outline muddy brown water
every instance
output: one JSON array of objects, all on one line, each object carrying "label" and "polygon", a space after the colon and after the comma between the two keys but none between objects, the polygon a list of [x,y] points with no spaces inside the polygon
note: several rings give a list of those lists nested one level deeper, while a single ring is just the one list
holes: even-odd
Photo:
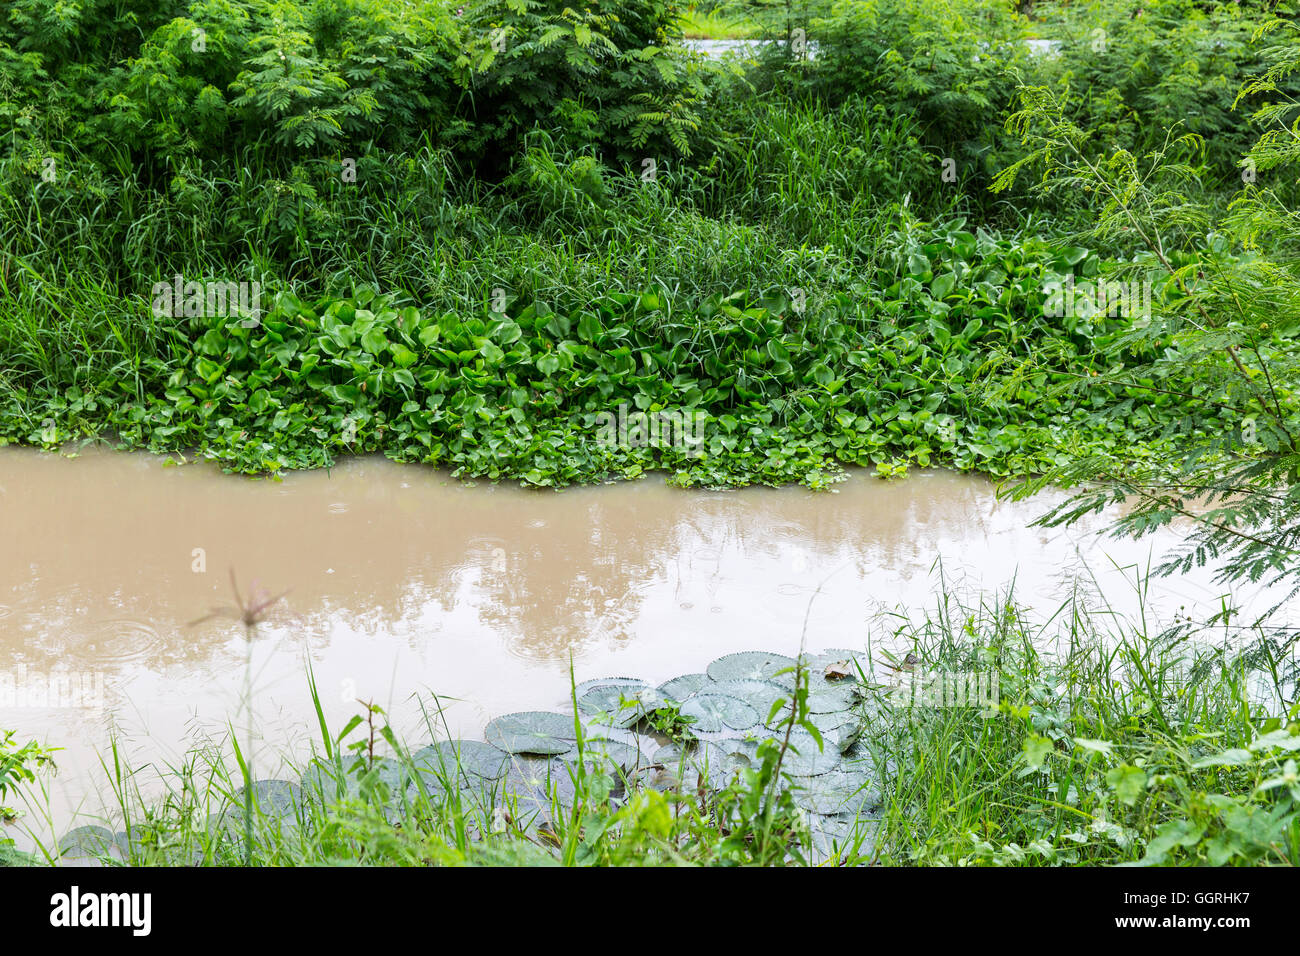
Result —
[{"label": "muddy brown water", "polygon": [[[890,645],[894,625],[879,612],[933,607],[941,574],[968,594],[1005,587],[1015,577],[1019,599],[1046,617],[1087,569],[1118,610],[1134,607],[1134,573],[1173,543],[1171,536],[1134,542],[1098,537],[1104,518],[1064,531],[1028,527],[1055,497],[1001,503],[987,480],[937,470],[890,482],[855,473],[831,495],[795,488],[711,492],[669,488],[661,478],[554,492],[457,482],[442,471],[370,458],[347,460],[333,470],[290,474],[280,482],[231,477],[204,463],[168,468],[158,456],[89,448],[72,457],[8,447],[0,450],[0,726],[64,749],[49,788],[56,829],[64,829],[72,811],[97,812],[109,795],[100,761],[114,732],[129,763],[159,767],[177,763],[188,749],[240,726],[246,649],[241,625],[225,615],[186,625],[233,600],[228,573],[234,568],[241,586],[287,592],[259,629],[251,652],[259,777],[274,774],[280,756],[304,757],[317,731],[305,673],[310,660],[330,723],[337,731],[365,699],[379,703],[417,744],[428,737],[418,701],[440,694],[449,732],[476,737],[489,718],[510,711],[564,707],[571,661],[577,678],[629,676],[657,681],[700,670],[721,653],[753,649],[797,653],[806,612],[808,649]],[[1225,591],[1205,572],[1152,583],[1149,605],[1165,614],[1214,612]]]}]

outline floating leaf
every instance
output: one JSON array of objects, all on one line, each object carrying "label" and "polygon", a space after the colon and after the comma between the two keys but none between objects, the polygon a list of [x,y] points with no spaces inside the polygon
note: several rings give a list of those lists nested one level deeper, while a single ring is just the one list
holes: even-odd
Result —
[{"label": "floating leaf", "polygon": [[790,740],[791,748],[786,752],[783,762],[783,770],[795,776],[815,776],[826,773],[837,768],[841,761],[841,755],[837,749],[829,745],[819,749],[817,742],[807,731],[797,728],[791,733]]},{"label": "floating leaf", "polygon": [[[848,751],[857,742],[862,730],[862,718],[854,711],[844,710],[811,714],[809,719],[822,735],[825,747],[833,747],[841,753]],[[778,726],[777,722],[781,719],[779,714],[777,720],[768,726],[775,730]]]},{"label": "floating leaf", "polygon": [[778,672],[794,667],[796,663],[794,659],[779,654],[763,652],[742,652],[723,656],[710,663],[707,669],[708,676],[716,681],[735,679],[766,680],[775,680],[793,687],[794,679],[793,673],[782,674],[777,678]]},{"label": "floating leaf", "polygon": [[606,687],[634,685],[638,687],[649,687],[648,683],[639,679],[627,677],[613,677],[611,678],[601,678],[586,680],[576,685],[574,692],[576,698],[580,699],[591,691]]},{"label": "floating leaf", "polygon": [[794,781],[793,799],[796,805],[820,815],[849,814],[859,816],[874,809],[880,803],[880,795],[871,785],[872,779],[865,773],[837,770],[817,776],[799,777]]},{"label": "floating leaf", "polygon": [[707,674],[698,673],[678,676],[662,684],[658,688],[659,693],[668,700],[679,702],[684,701],[700,691],[711,680]]},{"label": "floating leaf", "polygon": [[380,786],[387,789],[387,799],[383,802],[391,808],[410,783],[410,773],[400,762],[386,758],[376,759],[370,769],[358,772],[351,770],[358,759],[354,756],[339,753],[338,761],[319,758],[313,761],[301,778],[301,786],[308,799],[323,798],[327,804],[343,799],[356,799]]},{"label": "floating leaf", "polygon": [[843,711],[852,706],[856,699],[854,689],[851,685],[845,686],[836,686],[832,685],[820,686],[815,682],[808,693],[808,708],[813,714]]},{"label": "floating leaf", "polygon": [[809,861],[814,864],[845,860],[852,856],[859,858],[870,855],[879,826],[878,822],[869,819],[814,815],[809,819],[811,843]]},{"label": "floating leaf", "polygon": [[575,744],[574,718],[563,714],[546,712],[520,712],[499,717],[487,724],[484,734],[488,743],[506,752],[516,754],[558,755],[568,752]]},{"label": "floating leaf", "polygon": [[[252,782],[253,803],[255,811],[265,815],[286,818],[296,817],[298,808],[303,804],[303,789],[298,782],[276,779],[265,779]],[[234,806],[242,808],[245,802],[245,788],[240,788],[231,800]]]},{"label": "floating leaf", "polygon": [[462,784],[472,784],[479,781],[493,782],[499,780],[507,771],[510,761],[509,754],[490,744],[474,740],[443,740],[412,754],[412,761],[426,783],[435,780],[450,778],[459,768]]},{"label": "floating leaf", "polygon": [[761,740],[754,738],[729,738],[709,742],[709,746],[715,751],[726,755],[728,759],[727,766],[753,768],[758,766],[758,748]]},{"label": "floating leaf", "polygon": [[63,857],[74,858],[100,858],[112,855],[120,858],[122,848],[113,832],[104,827],[95,825],[88,825],[75,828],[67,833],[59,842],[59,848]]},{"label": "floating leaf", "polygon": [[649,785],[657,789],[695,788],[702,776],[706,786],[715,788],[724,785],[731,775],[749,763],[742,755],[731,754],[724,745],[733,741],[703,742],[686,748],[671,743],[661,748],[653,755],[653,764],[660,769],[648,779]]},{"label": "floating leaf", "polygon": [[578,710],[587,716],[608,715],[615,726],[627,727],[665,705],[665,700],[655,689],[645,682],[635,681],[612,681],[590,689],[577,700]]},{"label": "floating leaf", "polygon": [[682,704],[680,711],[682,715],[693,718],[692,731],[709,733],[722,731],[726,729],[739,730],[754,726],[760,720],[757,711],[743,700],[728,695],[704,692],[696,695]]},{"label": "floating leaf", "polygon": [[551,809],[551,799],[553,795],[561,806],[567,808],[573,805],[576,789],[570,766],[562,760],[550,757],[517,754],[512,760],[502,785],[504,795],[516,797],[522,814],[533,813],[545,817]]},{"label": "floating leaf", "polygon": [[[791,690],[774,681],[750,679],[730,679],[715,682],[704,691],[708,693],[720,693],[740,699],[755,709],[759,716],[760,720],[766,718],[775,704],[782,699],[789,701],[791,696]],[[789,711],[788,705],[784,710]]]},{"label": "floating leaf", "polygon": [[[638,769],[651,765],[650,755],[642,748],[625,742],[606,739],[589,739],[584,742],[584,755],[591,755],[595,757],[603,757],[624,774],[634,774]],[[566,759],[576,758],[576,751],[569,754]]]}]

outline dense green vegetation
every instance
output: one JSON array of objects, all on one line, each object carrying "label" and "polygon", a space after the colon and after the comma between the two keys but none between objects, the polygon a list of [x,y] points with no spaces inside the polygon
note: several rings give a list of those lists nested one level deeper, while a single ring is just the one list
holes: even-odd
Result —
[{"label": "dense green vegetation", "polygon": [[[1059,250],[1034,240],[1018,245],[953,227],[903,248],[879,286],[861,280],[801,315],[788,295],[715,294],[680,312],[665,292],[608,293],[561,312],[541,301],[476,317],[424,311],[369,291],[308,304],[283,293],[255,329],[235,316],[193,321],[184,365],[168,377],[163,394],[102,409],[94,397],[79,394],[65,405],[71,427],[109,422],[124,441],[161,449],[193,446],[236,469],[255,472],[328,465],[340,451],[382,451],[396,459],[453,464],[459,474],[516,477],[541,485],[638,474],[644,467],[672,467],[678,481],[715,485],[800,480],[819,487],[845,462],[888,470],[893,462],[944,463],[1001,474],[1039,471],[1055,462],[1057,440],[1128,458],[1185,415],[1173,396],[1158,397],[1126,426],[1100,430],[1089,421],[1095,410],[1142,394],[1136,388],[1099,388],[1078,401],[1056,399],[1045,386],[1106,369],[1104,348],[1123,333],[1127,319],[1071,317],[1060,327],[1041,315],[1044,279],[1096,264],[1081,247]],[[680,407],[705,409],[710,417],[702,453],[690,448],[606,448],[596,444],[595,416],[619,403],[641,410]],[[1036,359],[1037,367],[1005,397],[983,395],[972,383],[995,355],[1002,361]],[[1151,382],[1171,393],[1191,386],[1176,368]],[[1201,427],[1232,427],[1209,412],[1196,421]]]},{"label": "dense green vegetation", "polygon": [[[1117,499],[1131,502],[1121,527],[1138,535],[1185,517],[1196,529],[1166,571],[1225,557],[1223,578],[1294,582],[1300,539],[1298,184],[1300,61],[1295,8],[1288,2],[1023,3],[965,0],[731,3],[684,11],[660,0],[406,2],[371,0],[13,1],[0,15],[0,438],[54,448],[82,438],[210,459],[252,475],[325,465],[357,451],[448,466],[454,474],[553,486],[666,470],[681,485],[831,484],[852,464],[892,477],[914,465],[943,465],[1013,480],[1023,495],[1055,482],[1084,490],[1047,519],[1063,523]],[[1285,643],[1263,662],[1217,661],[1213,681],[1173,692],[1158,677],[1173,664],[1141,634],[1119,651],[1110,633],[1054,662],[1038,660],[1013,613],[945,623],[926,663],[942,668],[992,656],[1014,692],[1003,722],[946,711],[912,724],[903,738],[873,727],[891,791],[869,858],[899,862],[1295,862],[1294,674],[1279,670]],[[795,823],[774,821],[771,765],[698,810],[669,816],[649,793],[616,810],[602,790],[555,834],[565,862],[774,862],[786,853]],[[258,844],[266,862],[351,858],[387,862],[473,858],[461,814],[420,813],[431,825],[394,834],[364,799],[304,844]],[[599,440],[601,418],[619,411],[703,413],[703,448]],[[773,41],[752,61],[709,59],[682,45],[683,22],[762,35]],[[260,312],[215,309],[186,283],[258,283]],[[761,806],[765,829],[725,843],[734,810]],[[1264,699],[1246,692],[1248,665],[1274,675]],[[221,853],[189,833],[207,860]]]},{"label": "dense green vegetation", "polygon": [[[795,11],[819,45],[814,61],[776,55],[753,67],[719,66],[681,48],[675,7],[649,2],[567,12],[557,3],[383,5],[362,0],[248,4],[118,5],[109,3],[14,5],[0,28],[8,134],[0,160],[0,410],[0,439],[54,445],[85,435],[211,457],[240,472],[318,466],[352,450],[452,465],[461,474],[558,485],[667,467],[682,483],[828,482],[843,464],[871,465],[887,475],[934,462],[1001,475],[1039,474],[1081,448],[1134,464],[1162,448],[1171,432],[1219,434],[1236,419],[1202,400],[1199,379],[1173,363],[1153,364],[1170,339],[1127,340],[1132,315],[1044,317],[1043,302],[1062,277],[1103,278],[1124,267],[1153,286],[1157,312],[1178,308],[1188,294],[1132,236],[1079,246],[1070,233],[1090,221],[1086,192],[1000,199],[985,187],[1026,148],[989,118],[1011,115],[1021,83],[1046,83],[1097,143],[1142,154],[1182,117],[1203,137],[1178,154],[1196,194],[1217,209],[1233,194],[1237,164],[1259,131],[1233,98],[1263,54],[1249,34],[1267,15],[1173,2],[1131,17],[1123,6],[1062,10],[1040,26],[994,4],[856,4]],[[688,461],[671,449],[597,446],[592,420],[623,403],[636,409],[685,408],[708,413],[708,455]],[[251,327],[237,315],[156,315],[153,288],[179,274],[188,282],[259,282],[264,322]],[[1167,253],[1175,268],[1230,268],[1244,253],[1233,241],[1199,247],[1185,229]],[[1033,53],[1023,42],[1032,28],[1060,38],[1060,56]],[[1080,32],[1095,22],[1110,45],[1102,58]],[[1049,389],[1112,372],[1083,395]]]}]

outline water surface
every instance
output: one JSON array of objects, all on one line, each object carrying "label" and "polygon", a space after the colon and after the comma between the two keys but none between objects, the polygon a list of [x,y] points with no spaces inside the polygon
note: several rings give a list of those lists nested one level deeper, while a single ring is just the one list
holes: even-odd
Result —
[{"label": "water surface", "polygon": [[[100,709],[71,698],[0,708],[0,725],[64,748],[52,793],[55,813],[99,809],[105,789],[98,759],[115,727],[132,763],[164,765],[240,717],[246,650],[243,628],[228,615],[188,624],[232,603],[231,568],[242,586],[289,592],[271,610],[251,649],[261,769],[272,773],[277,753],[304,754],[316,724],[304,676],[310,659],[332,726],[341,727],[363,698],[383,705],[403,732],[426,737],[416,697],[442,694],[448,731],[475,737],[488,719],[504,712],[564,706],[571,660],[577,677],[633,676],[656,681],[702,669],[719,654],[755,648],[795,654],[806,614],[808,648],[892,646],[894,626],[881,610],[921,610],[934,602],[940,574],[969,593],[1003,587],[1015,577],[1019,598],[1045,617],[1064,601],[1088,568],[1118,610],[1135,607],[1134,574],[1173,542],[1170,536],[1133,542],[1098,537],[1108,518],[1063,531],[1027,527],[1055,498],[1000,503],[986,480],[933,470],[888,483],[858,472],[833,493],[757,488],[722,493],[668,488],[661,478],[558,492],[455,482],[442,471],[370,458],[348,460],[333,470],[290,474],[282,482],[227,476],[207,464],[167,467],[159,457],[90,448],[74,458],[9,447],[0,451],[0,666],[19,685],[61,674],[60,695],[81,678],[104,691]],[[1149,605],[1165,614],[1206,615],[1216,610],[1225,592],[1205,572],[1152,584]]]}]

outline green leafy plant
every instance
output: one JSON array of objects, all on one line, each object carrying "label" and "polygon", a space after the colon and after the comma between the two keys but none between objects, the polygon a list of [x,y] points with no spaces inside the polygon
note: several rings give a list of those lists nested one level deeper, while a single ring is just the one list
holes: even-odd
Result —
[{"label": "green leafy plant", "polygon": [[473,0],[464,10],[468,46],[457,62],[471,96],[471,114],[452,133],[472,154],[485,156],[490,164],[496,152],[510,149],[535,127],[554,129],[564,145],[580,148],[596,143],[610,150],[612,158],[625,163],[639,163],[643,157],[688,156],[710,137],[701,106],[706,93],[706,78],[713,69],[681,49],[677,4],[663,0],[623,0],[590,4],[579,11],[554,0]]},{"label": "green leafy plant", "polygon": [[[55,769],[53,755],[59,748],[45,748],[33,740],[20,747],[15,741],[16,731],[0,730],[0,801],[6,800],[20,785],[34,783],[40,771]],[[0,824],[13,822],[22,814],[17,810],[0,802]],[[2,842],[12,844],[11,839]]]},{"label": "green leafy plant", "polygon": [[[1182,202],[1177,187],[1191,172],[1170,153],[1196,142],[1188,133],[1140,160],[1122,149],[1100,160],[1087,148],[1088,134],[1066,118],[1059,100],[1049,90],[1024,90],[1024,106],[1011,123],[1034,148],[1001,175],[996,188],[1006,188],[1022,168],[1041,163],[1045,172],[1040,188],[1085,190],[1101,201],[1092,235],[1107,239],[1127,234],[1138,248],[1132,268],[1158,270],[1168,294],[1149,322],[1136,323],[1107,350],[1110,368],[1099,382],[1130,385],[1151,399],[1099,407],[1098,419],[1133,420],[1171,390],[1190,416],[1211,408],[1226,427],[1212,433],[1170,424],[1180,439],[1161,453],[1125,463],[1108,454],[1076,454],[1015,492],[1023,496],[1048,483],[1091,483],[1077,497],[1052,510],[1042,521],[1051,525],[1067,523],[1117,500],[1133,503],[1115,527],[1121,532],[1142,535],[1182,518],[1194,523],[1186,546],[1159,566],[1165,575],[1229,555],[1218,574],[1221,580],[1295,581],[1300,490],[1296,480],[1300,433],[1296,386],[1300,379],[1300,358],[1294,346],[1300,291],[1296,280],[1294,219],[1271,192],[1247,188],[1234,203],[1234,212],[1210,231],[1198,248],[1195,228],[1207,223],[1209,211]],[[1267,106],[1261,118],[1284,124],[1272,130],[1249,161],[1275,167],[1289,159],[1274,144],[1294,139],[1295,100],[1285,108]],[[1295,54],[1283,47],[1271,51],[1272,71],[1250,90],[1278,89],[1268,77],[1294,72]],[[1191,387],[1167,388],[1171,376],[1190,373]],[[1084,391],[1094,383],[1082,379],[1066,387]],[[1276,253],[1262,252],[1265,240]]]}]

